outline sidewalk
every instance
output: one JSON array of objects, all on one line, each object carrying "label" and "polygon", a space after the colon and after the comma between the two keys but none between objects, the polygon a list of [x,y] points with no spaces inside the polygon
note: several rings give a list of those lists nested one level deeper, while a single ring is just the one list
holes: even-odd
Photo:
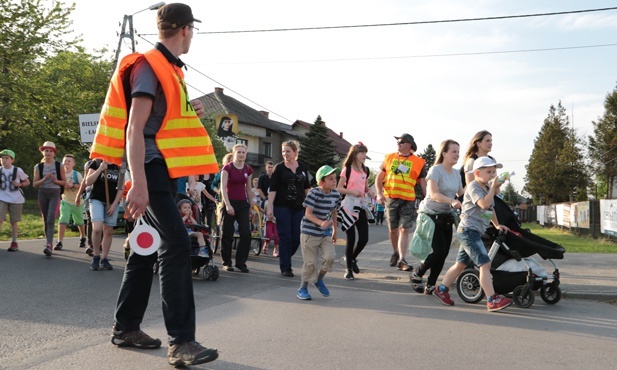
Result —
[{"label": "sidewalk", "polygon": [[[587,299],[604,301],[617,300],[617,254],[590,254],[566,253],[563,260],[554,260],[561,274],[560,283],[563,298],[580,299]],[[389,261],[392,251],[390,241],[383,241],[366,247],[360,255],[358,264],[362,272],[360,276],[364,279],[388,280],[408,282],[409,273],[399,271],[393,267],[389,267]],[[445,271],[455,260],[457,248],[452,248],[448,256],[442,275]],[[536,255],[535,259],[546,268],[548,273],[552,273],[554,268],[549,261],[545,261]],[[415,266],[419,262],[408,256],[407,260]],[[344,260],[340,259],[339,263],[344,265]]]}]

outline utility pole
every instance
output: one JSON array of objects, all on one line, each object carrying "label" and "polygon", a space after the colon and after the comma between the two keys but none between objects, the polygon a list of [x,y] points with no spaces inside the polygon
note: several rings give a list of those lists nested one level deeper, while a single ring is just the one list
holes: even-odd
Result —
[{"label": "utility pole", "polygon": [[136,45],[134,34],[133,21],[133,16],[141,12],[148,10],[157,10],[166,4],[164,2],[159,2],[159,3],[152,5],[147,8],[141,10],[130,15],[124,15],[123,19],[121,33],[120,31],[118,45],[116,51],[114,61],[114,72],[117,67],[119,60],[120,53],[123,39],[128,38],[131,42],[131,52],[134,53],[136,52],[135,44]]},{"label": "utility pole", "polygon": [[119,35],[119,39],[114,60],[114,65],[113,70],[115,71],[118,63],[123,39],[126,38],[130,39],[131,43],[131,50],[133,53],[136,51],[135,46],[134,32],[133,23],[133,15],[124,15],[121,31]]}]

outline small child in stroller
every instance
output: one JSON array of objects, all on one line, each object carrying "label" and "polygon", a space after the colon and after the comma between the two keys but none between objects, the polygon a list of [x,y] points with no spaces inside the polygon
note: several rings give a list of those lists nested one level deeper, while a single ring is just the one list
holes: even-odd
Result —
[{"label": "small child in stroller", "polygon": [[198,243],[199,249],[193,252],[197,255],[201,257],[209,257],[208,249],[203,235],[199,230],[195,230],[187,225],[193,225],[198,224],[192,214],[192,204],[190,200],[186,199],[181,199],[177,204],[180,213],[182,217],[183,221],[187,226],[187,230],[190,236],[196,237]]}]

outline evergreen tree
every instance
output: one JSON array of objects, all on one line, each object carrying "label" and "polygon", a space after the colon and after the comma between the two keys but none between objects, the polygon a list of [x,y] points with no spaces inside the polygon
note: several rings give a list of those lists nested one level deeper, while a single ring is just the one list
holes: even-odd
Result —
[{"label": "evergreen tree", "polygon": [[513,207],[519,204],[519,196],[514,187],[510,181],[508,181],[508,183],[505,187],[505,188],[502,192],[502,198],[509,206]]},{"label": "evergreen tree", "polygon": [[422,158],[426,161],[425,166],[426,171],[428,171],[433,165],[436,159],[436,152],[432,144],[428,144],[428,145],[422,154],[418,154],[418,156]]},{"label": "evergreen tree", "polygon": [[612,93],[607,94],[604,103],[605,112],[601,118],[596,122],[592,122],[594,127],[594,136],[589,136],[588,148],[592,171],[596,178],[597,189],[603,189],[596,197],[608,196],[614,198],[616,194],[611,194],[610,189],[614,188],[617,176],[617,89],[616,87]]},{"label": "evergreen tree", "polygon": [[569,120],[560,101],[557,107],[551,105],[547,116],[538,135],[534,141],[534,147],[529,162],[526,167],[527,173],[525,178],[526,184],[524,190],[532,195],[535,204],[551,203],[577,200],[586,198],[587,177],[581,153],[581,140],[576,136],[576,132],[569,127]]},{"label": "evergreen tree", "polygon": [[319,168],[324,165],[328,165],[334,167],[337,165],[336,159],[338,155],[332,142],[328,135],[328,130],[324,122],[322,121],[321,116],[318,116],[313,124],[310,128],[305,137],[300,139],[300,145],[299,160],[307,165],[310,173],[314,176]]}]

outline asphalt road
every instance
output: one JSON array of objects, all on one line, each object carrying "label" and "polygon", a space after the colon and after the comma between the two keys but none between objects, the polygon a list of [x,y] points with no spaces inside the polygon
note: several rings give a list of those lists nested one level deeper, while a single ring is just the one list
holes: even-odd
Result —
[{"label": "asphalt road", "polygon": [[[248,263],[250,274],[222,272],[217,282],[195,278],[193,282],[197,309],[197,338],[203,345],[219,348],[220,356],[216,362],[193,368],[232,369],[337,369],[478,368],[482,367],[540,369],[616,368],[617,358],[614,349],[617,342],[617,309],[611,302],[565,298],[555,305],[548,305],[538,299],[530,309],[512,307],[499,313],[487,313],[484,303],[464,304],[454,293],[455,307],[444,307],[436,298],[411,292],[406,274],[388,266],[391,249],[384,226],[371,226],[371,241],[358,260],[363,272],[353,281],[343,280],[343,267],[337,263],[334,272],[324,280],[332,292],[329,298],[320,297],[315,288],[309,290],[313,297],[313,301],[299,301],[295,296],[300,278],[284,278],[279,274],[277,260],[269,255],[251,256]],[[64,249],[49,259],[42,254],[43,243],[36,241],[20,241],[20,252],[6,253],[7,242],[0,245],[0,369],[167,369],[166,346],[158,350],[142,351],[117,348],[109,343],[114,308],[123,270],[122,239],[117,237],[113,244],[111,258],[115,270],[94,272],[89,269],[89,259],[77,245],[78,239],[67,239]],[[156,280],[142,328],[151,335],[166,338]],[[294,259],[295,271],[300,273],[301,259],[299,253]],[[337,259],[344,255],[344,246],[336,246]]]}]

